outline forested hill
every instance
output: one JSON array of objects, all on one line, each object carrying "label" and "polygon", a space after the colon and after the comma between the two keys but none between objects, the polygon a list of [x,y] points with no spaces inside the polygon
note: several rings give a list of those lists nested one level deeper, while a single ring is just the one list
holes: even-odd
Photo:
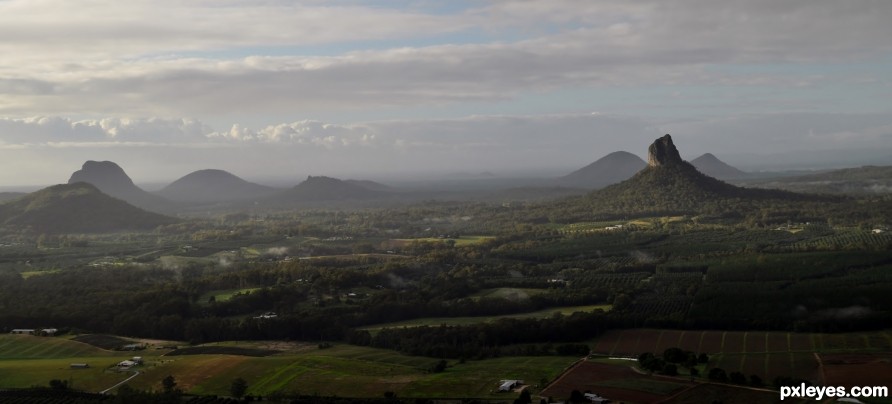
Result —
[{"label": "forested hill", "polygon": [[745,188],[732,185],[701,173],[692,165],[681,158],[670,136],[666,135],[653,143],[649,149],[648,166],[627,180],[579,198],[558,202],[559,209],[580,214],[632,216],[642,214],[669,214],[738,213],[777,203],[802,202],[842,202],[845,198],[794,193],[787,191]]},{"label": "forested hill", "polygon": [[140,209],[125,202],[102,193],[93,185],[81,182],[70,184],[55,185],[26,195],[20,198],[0,204],[0,222],[5,227],[30,230],[43,233],[86,233],[128,230],[146,230],[165,224],[174,223],[176,219]]}]

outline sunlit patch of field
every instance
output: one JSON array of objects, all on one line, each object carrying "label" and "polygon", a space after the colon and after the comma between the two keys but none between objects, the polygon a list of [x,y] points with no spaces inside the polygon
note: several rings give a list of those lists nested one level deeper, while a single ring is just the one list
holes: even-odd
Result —
[{"label": "sunlit patch of field", "polygon": [[556,314],[569,315],[576,312],[591,312],[599,309],[609,311],[613,305],[605,304],[600,305],[576,306],[552,308],[532,312],[497,316],[465,317],[434,317],[422,318],[390,323],[379,324],[363,327],[363,329],[370,330],[376,330],[384,328],[417,327],[422,326],[457,325],[467,325],[492,322],[507,318],[547,318]]},{"label": "sunlit patch of field", "polygon": [[27,335],[0,335],[0,360],[15,359],[45,359],[68,358],[90,356],[105,356],[112,355],[108,351],[83,343],[55,337],[43,337]]}]

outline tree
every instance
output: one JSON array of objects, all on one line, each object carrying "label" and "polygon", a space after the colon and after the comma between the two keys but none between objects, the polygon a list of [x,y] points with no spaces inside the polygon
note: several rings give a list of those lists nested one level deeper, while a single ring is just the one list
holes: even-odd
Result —
[{"label": "tree", "polygon": [[514,401],[515,404],[530,404],[532,403],[532,399],[528,389],[525,389],[521,391],[520,396],[516,399]]},{"label": "tree", "polygon": [[708,379],[715,381],[724,382],[728,380],[728,377],[726,371],[720,368],[712,368],[708,374]]},{"label": "tree", "polygon": [[661,371],[662,374],[670,376],[676,376],[678,373],[677,369],[677,365],[670,363],[666,363],[663,367]]},{"label": "tree", "polygon": [[175,378],[171,375],[166,376],[162,381],[162,385],[164,393],[171,393],[175,391],[177,384]]},{"label": "tree", "polygon": [[49,383],[49,385],[52,389],[57,390],[67,390],[69,386],[68,385],[68,380],[52,379]]},{"label": "tree", "polygon": [[750,386],[756,387],[760,387],[764,384],[762,380],[759,376],[758,376],[754,374],[750,375],[750,380],[749,382]]},{"label": "tree", "polygon": [[747,384],[747,380],[746,376],[742,373],[738,371],[735,371],[730,373],[729,378],[731,383],[745,385]]},{"label": "tree", "polygon": [[239,399],[243,397],[247,390],[248,386],[247,382],[243,379],[239,377],[232,381],[230,388],[230,394],[234,397]]}]

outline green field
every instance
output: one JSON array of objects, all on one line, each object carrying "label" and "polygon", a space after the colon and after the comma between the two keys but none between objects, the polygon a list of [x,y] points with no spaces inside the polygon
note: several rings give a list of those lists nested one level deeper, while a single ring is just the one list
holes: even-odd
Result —
[{"label": "green field", "polygon": [[496,316],[466,317],[446,317],[424,318],[367,326],[361,328],[367,330],[376,330],[386,328],[413,327],[428,326],[451,325],[463,325],[493,322],[501,319],[512,318],[547,318],[556,314],[569,315],[576,312],[590,312],[599,309],[607,311],[611,309],[612,305],[606,304],[600,305],[575,306],[554,308],[525,313]]},{"label": "green field", "polygon": [[248,294],[254,291],[262,289],[257,287],[252,288],[230,289],[212,291],[205,293],[200,296],[198,301],[202,303],[208,303],[212,296],[216,302],[224,302],[232,299],[235,295],[240,294]]},{"label": "green field", "polygon": [[439,238],[433,237],[425,238],[403,239],[394,239],[393,241],[408,243],[417,241],[424,242],[445,242],[449,240],[455,241],[455,246],[462,246],[475,244],[494,239],[496,237],[488,236],[461,236],[458,238]]},{"label": "green field", "polygon": [[26,335],[0,335],[0,361],[12,359],[47,359],[110,356],[112,353],[87,344],[56,337],[41,337]]},{"label": "green field", "polygon": [[[248,394],[265,395],[276,392],[364,397],[379,397],[390,390],[403,397],[505,397],[495,392],[500,379],[524,379],[535,385],[542,379],[550,380],[579,358],[567,357],[510,357],[466,362],[450,361],[445,372],[431,374],[428,370],[439,360],[434,358],[408,356],[387,350],[346,345],[339,345],[328,349],[310,349],[306,346],[268,357],[254,357],[227,355],[160,356],[156,351],[142,351],[145,365],[134,368],[141,373],[127,384],[142,389],[160,389],[162,379],[170,375],[175,377],[179,387],[191,394],[226,395],[233,379],[243,377],[249,384]],[[112,353],[60,338],[3,336],[5,357],[0,360],[0,387],[12,388],[45,385],[52,379],[70,380],[76,388],[96,392],[106,389],[130,376],[133,372],[119,372],[113,368],[114,364],[130,357],[132,353]],[[89,363],[88,369],[71,369],[71,363]],[[75,356],[79,351],[72,348],[78,345],[87,346],[84,356]],[[69,349],[46,349],[50,346],[63,346]]]}]

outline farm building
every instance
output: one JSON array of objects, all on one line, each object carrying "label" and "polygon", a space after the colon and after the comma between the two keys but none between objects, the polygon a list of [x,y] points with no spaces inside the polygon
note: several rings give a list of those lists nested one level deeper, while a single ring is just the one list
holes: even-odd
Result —
[{"label": "farm building", "polygon": [[58,331],[58,329],[54,328],[45,328],[40,331],[40,334],[46,336],[55,336],[55,335]]},{"label": "farm building", "polygon": [[142,364],[143,362],[143,358],[140,356],[135,356],[129,360],[133,362],[136,364]]},{"label": "farm building", "polygon": [[35,335],[37,330],[33,329],[14,329],[9,333],[13,334],[26,335]]},{"label": "farm building", "polygon": [[588,400],[594,403],[596,403],[605,404],[610,402],[611,401],[594,393],[584,393],[584,397]]},{"label": "farm building", "polygon": [[137,365],[137,363],[131,360],[126,360],[119,362],[117,365],[118,368],[128,369],[132,367]]},{"label": "farm building", "polygon": [[511,391],[513,389],[523,384],[523,380],[501,380],[499,390],[501,392]]}]

